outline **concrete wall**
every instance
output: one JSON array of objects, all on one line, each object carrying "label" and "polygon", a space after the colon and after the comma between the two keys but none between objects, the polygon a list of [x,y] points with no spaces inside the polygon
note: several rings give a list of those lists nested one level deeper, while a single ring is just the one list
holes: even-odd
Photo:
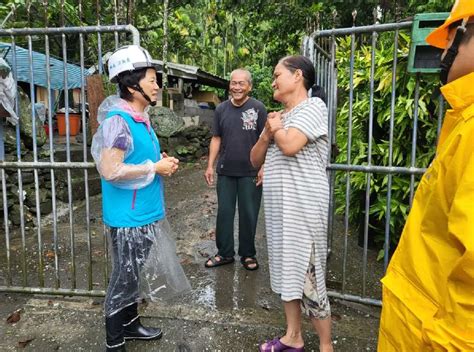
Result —
[{"label": "concrete wall", "polygon": [[212,127],[214,116],[214,110],[201,108],[195,100],[189,99],[184,99],[184,106],[183,115],[184,117],[188,116],[192,117],[195,116],[199,116],[198,124],[203,123],[210,127]]}]

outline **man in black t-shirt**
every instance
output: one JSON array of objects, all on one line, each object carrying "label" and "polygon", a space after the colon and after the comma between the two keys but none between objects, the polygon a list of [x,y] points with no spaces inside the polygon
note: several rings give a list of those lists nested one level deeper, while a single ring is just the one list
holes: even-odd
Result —
[{"label": "man in black t-shirt", "polygon": [[211,141],[207,168],[204,175],[208,185],[212,185],[214,181],[214,163],[219,155],[216,166],[217,180],[218,211],[216,225],[216,242],[218,253],[207,260],[205,266],[209,268],[234,263],[234,218],[236,202],[238,202],[239,220],[239,247],[238,252],[242,264],[246,270],[255,270],[259,267],[256,259],[255,234],[261,198],[263,169],[257,170],[250,163],[250,152],[253,146],[257,141],[265,125],[267,114],[265,107],[261,102],[248,96],[253,86],[250,72],[244,69],[237,69],[232,72],[230,78],[230,99],[222,103],[216,108],[213,127],[213,136]]}]

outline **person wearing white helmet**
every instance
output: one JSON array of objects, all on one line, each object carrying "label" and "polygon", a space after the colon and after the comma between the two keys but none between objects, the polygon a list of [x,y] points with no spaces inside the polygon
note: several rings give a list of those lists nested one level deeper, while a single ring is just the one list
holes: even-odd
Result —
[{"label": "person wearing white helmet", "polygon": [[98,113],[99,128],[94,136],[91,151],[101,176],[103,205],[103,220],[112,258],[113,268],[104,304],[107,351],[125,351],[125,340],[132,339],[150,340],[162,337],[162,329],[143,327],[138,314],[138,302],[144,298],[153,300],[173,297],[191,288],[176,255],[176,249],[166,217],[162,176],[172,176],[178,168],[178,160],[161,152],[159,141],[151,126],[146,107],[156,104],[159,87],[157,83],[156,68],[148,52],[136,44],[118,48],[108,59],[109,80],[118,84],[119,95],[106,98],[100,106]]},{"label": "person wearing white helmet", "polygon": [[[152,59],[147,50],[137,45],[130,45],[119,48],[108,60],[109,80],[113,83],[117,83],[120,85],[127,85],[124,81],[131,75],[123,74],[128,73],[145,68],[156,68],[156,64],[152,63]],[[144,92],[140,84],[136,83],[130,85],[134,90],[139,92],[151,106],[156,106],[156,93],[155,95],[155,99],[152,100],[149,95]],[[128,95],[128,89],[121,89],[121,93]]]},{"label": "person wearing white helmet", "polygon": [[385,352],[398,351],[474,351],[474,147],[474,91],[472,87],[474,83],[474,0],[457,0],[444,24],[429,34],[426,40],[429,44],[444,50],[441,67],[442,94],[450,106],[446,113],[436,149],[436,156],[420,182],[399,243],[383,280],[383,302],[377,350]]}]

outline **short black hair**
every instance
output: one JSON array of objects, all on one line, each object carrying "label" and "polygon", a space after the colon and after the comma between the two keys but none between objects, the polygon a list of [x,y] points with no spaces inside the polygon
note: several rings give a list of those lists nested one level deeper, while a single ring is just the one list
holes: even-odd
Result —
[{"label": "short black hair", "polygon": [[464,34],[463,38],[462,43],[466,43],[470,41],[474,36],[474,23],[468,23],[466,26],[466,31]]},{"label": "short black hair", "polygon": [[303,75],[305,88],[308,90],[312,87],[315,81],[315,71],[314,66],[310,59],[302,55],[293,55],[291,56],[287,56],[281,59],[279,62],[288,69],[292,73],[299,69],[301,70]]},{"label": "short black hair", "polygon": [[[466,30],[461,40],[461,44],[464,44],[469,42],[474,35],[474,22],[468,22],[466,25]],[[454,22],[449,25],[449,30],[455,29],[462,24],[462,21],[460,20],[455,22]]]},{"label": "short black hair", "polygon": [[127,71],[120,73],[117,77],[119,88],[119,94],[122,99],[129,101],[133,101],[133,96],[128,89],[128,87],[134,88],[139,85],[139,83],[146,75],[147,67],[139,69],[132,71]]}]

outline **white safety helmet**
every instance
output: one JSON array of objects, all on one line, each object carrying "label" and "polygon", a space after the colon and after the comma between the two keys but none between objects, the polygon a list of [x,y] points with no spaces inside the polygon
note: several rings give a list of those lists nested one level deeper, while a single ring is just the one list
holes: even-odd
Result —
[{"label": "white safety helmet", "polygon": [[108,64],[109,80],[113,83],[117,83],[117,77],[120,73],[128,71],[133,71],[142,68],[157,68],[157,65],[152,62],[152,58],[147,50],[137,45],[128,45],[119,48],[112,54],[108,60]]}]

